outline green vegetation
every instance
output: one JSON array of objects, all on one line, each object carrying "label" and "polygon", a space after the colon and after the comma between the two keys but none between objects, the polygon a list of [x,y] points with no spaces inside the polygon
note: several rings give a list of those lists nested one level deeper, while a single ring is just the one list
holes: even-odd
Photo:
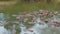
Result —
[{"label": "green vegetation", "polygon": [[[56,3],[52,2],[48,4],[49,3],[43,2],[37,2],[33,3],[23,2],[18,1],[18,3],[14,5],[7,6],[3,6],[3,8],[4,9],[0,10],[0,12],[3,12],[7,14],[15,14],[21,12],[29,12],[42,9],[45,10],[51,10],[52,11],[53,10],[60,11],[60,3]],[[0,9],[1,9],[1,8],[0,7]]]}]

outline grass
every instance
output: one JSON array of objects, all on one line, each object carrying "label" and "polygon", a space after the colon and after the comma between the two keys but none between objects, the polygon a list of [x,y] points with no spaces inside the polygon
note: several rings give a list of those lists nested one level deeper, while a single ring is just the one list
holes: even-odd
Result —
[{"label": "grass", "polygon": [[3,8],[4,9],[0,10],[0,12],[3,12],[7,14],[18,14],[20,12],[31,12],[37,10],[43,9],[44,10],[50,10],[53,11],[51,10],[60,11],[60,3],[57,4],[53,2],[54,3],[51,2],[50,4],[46,3],[41,3],[43,2],[39,3],[41,2],[31,3],[19,2],[17,4],[8,6],[3,6]]}]

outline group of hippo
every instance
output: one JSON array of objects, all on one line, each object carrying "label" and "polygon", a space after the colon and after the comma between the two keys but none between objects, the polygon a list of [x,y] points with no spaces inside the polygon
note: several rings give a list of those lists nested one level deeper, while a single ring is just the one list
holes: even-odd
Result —
[{"label": "group of hippo", "polygon": [[[18,19],[18,23],[17,21],[13,22],[9,22],[11,23],[8,22],[7,21],[8,16],[7,18],[6,18],[4,13],[0,13],[0,34],[16,34],[16,32],[17,32],[15,28],[16,28],[18,27],[14,25],[17,24],[19,25],[19,29],[22,31],[17,34],[60,34],[60,29],[59,31],[60,25],[60,18],[58,17],[60,14],[59,15],[56,11],[53,15],[53,13],[46,10],[39,10],[39,12],[33,12],[32,14],[30,13],[26,14],[26,13],[22,15],[23,14],[19,15],[12,15]],[[22,19],[19,17],[23,16],[28,17],[32,16],[33,18],[33,20],[31,21],[34,21],[29,23],[31,24],[35,24],[31,27],[28,28],[24,25],[27,24],[27,22],[25,22],[29,19],[25,18],[24,17],[23,22],[19,20],[21,20]],[[10,23],[6,26],[13,28],[11,29],[13,30],[6,29],[5,26],[7,23]],[[25,24],[23,24],[24,22]],[[35,16],[36,16],[36,17],[35,18]],[[47,16],[49,17],[46,17]],[[9,25],[11,26],[8,26]],[[12,27],[12,25],[13,25],[13,26]]]}]

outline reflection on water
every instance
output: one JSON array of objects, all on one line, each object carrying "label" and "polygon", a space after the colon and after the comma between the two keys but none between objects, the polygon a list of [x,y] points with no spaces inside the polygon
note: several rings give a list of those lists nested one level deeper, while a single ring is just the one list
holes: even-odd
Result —
[{"label": "reflection on water", "polygon": [[7,22],[6,18],[4,14],[5,13],[0,13],[0,34],[10,34],[12,33],[8,31],[10,30],[7,30],[4,26]]},{"label": "reflection on water", "polygon": [[5,18],[4,19],[4,14],[2,13],[0,13],[0,20],[4,20]]},{"label": "reflection on water", "polygon": [[5,24],[6,22],[7,21],[5,16],[4,13],[0,13],[0,23]]},{"label": "reflection on water", "polygon": [[8,34],[8,31],[3,27],[5,26],[0,26],[0,34]]}]

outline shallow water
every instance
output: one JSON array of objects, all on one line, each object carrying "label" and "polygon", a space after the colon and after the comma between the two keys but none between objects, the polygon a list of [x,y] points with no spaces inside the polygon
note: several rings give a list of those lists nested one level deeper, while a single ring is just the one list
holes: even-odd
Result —
[{"label": "shallow water", "polygon": [[6,18],[4,14],[5,13],[0,13],[0,24],[1,22],[0,27],[0,34],[10,34],[12,32],[8,33],[10,32],[3,26],[7,23],[7,20],[5,20]]},{"label": "shallow water", "polygon": [[[36,21],[39,22],[41,22],[39,23],[41,24],[37,23],[32,27],[28,29],[35,31],[32,33],[28,31],[25,33],[32,34],[34,34],[34,32],[37,34],[60,34],[60,29],[55,27],[50,26],[49,28],[48,25],[41,21],[40,18],[37,18]],[[19,33],[22,34],[24,34],[24,32]],[[22,29],[23,29],[23,28],[22,27]],[[28,32],[29,32],[30,33],[28,33]]]},{"label": "shallow water", "polygon": [[7,21],[5,16],[4,13],[0,13],[0,23],[5,24],[6,24],[6,20]]},{"label": "shallow water", "polygon": [[0,13],[0,20],[4,20],[4,14],[2,13]]},{"label": "shallow water", "polygon": [[10,32],[3,27],[5,26],[0,26],[0,34],[11,34],[11,32]]},{"label": "shallow water", "polygon": [[[32,34],[34,34],[35,31],[35,34],[42,34],[43,30],[48,27],[48,25],[44,23],[41,24],[37,23],[32,27],[28,29],[31,30],[33,30],[33,33],[32,33],[28,31],[25,33]],[[22,29],[21,33],[22,34],[24,34],[24,30],[23,29],[26,28],[22,25],[21,31]],[[35,21],[39,22],[43,22],[39,19],[41,18],[36,18],[38,19]],[[28,33],[28,32],[29,32],[30,33]]]},{"label": "shallow water", "polygon": [[[37,17],[35,21],[37,22],[35,25],[30,28],[26,29],[26,27],[22,24],[20,25],[21,33],[20,34],[28,33],[29,34],[35,34],[33,33],[40,34],[60,34],[60,28],[58,27],[51,27],[53,26],[48,27],[48,26],[45,22],[41,21],[39,17]],[[12,34],[12,31],[8,30],[5,29],[4,26],[0,26],[0,34]],[[4,24],[2,25],[6,24],[5,15],[2,13],[0,13],[0,23]],[[59,21],[60,23],[60,19],[56,17],[53,17],[52,21]],[[31,32],[27,30],[33,30],[35,32]]]}]

